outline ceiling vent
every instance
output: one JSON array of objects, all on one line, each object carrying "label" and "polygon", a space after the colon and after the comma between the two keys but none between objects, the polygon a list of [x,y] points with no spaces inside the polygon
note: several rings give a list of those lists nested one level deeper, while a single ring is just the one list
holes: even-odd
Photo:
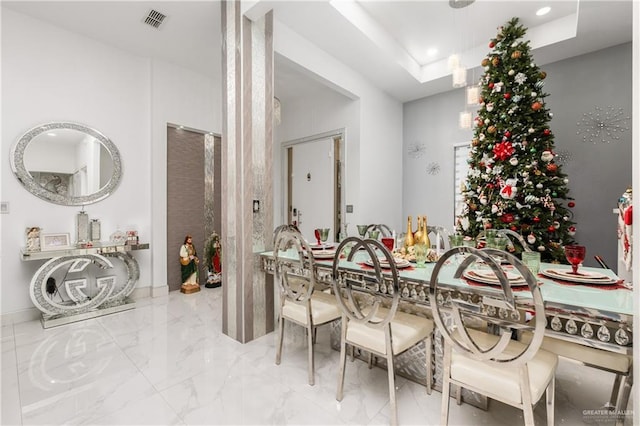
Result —
[{"label": "ceiling vent", "polygon": [[160,12],[153,9],[150,9],[147,15],[144,19],[143,21],[144,23],[153,27],[157,29],[159,29],[161,25],[164,21],[166,17],[166,15]]}]

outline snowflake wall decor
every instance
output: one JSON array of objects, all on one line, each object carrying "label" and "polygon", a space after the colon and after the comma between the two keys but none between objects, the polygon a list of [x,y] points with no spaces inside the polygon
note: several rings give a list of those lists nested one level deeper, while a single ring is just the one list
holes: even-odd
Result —
[{"label": "snowflake wall decor", "polygon": [[628,123],[629,117],[624,117],[624,113],[622,108],[616,108],[609,106],[605,109],[595,106],[595,112],[584,113],[582,118],[577,124],[578,128],[577,135],[582,135],[583,142],[590,142],[595,143],[600,142],[605,143],[609,143],[613,140],[619,140],[621,133],[629,130]]},{"label": "snowflake wall decor", "polygon": [[440,167],[439,163],[435,162],[432,162],[428,164],[426,168],[427,173],[431,175],[437,175],[440,171]]},{"label": "snowflake wall decor", "polygon": [[560,164],[565,164],[569,163],[572,159],[572,153],[568,151],[564,150],[559,150],[561,151],[556,151],[555,156],[555,161]]},{"label": "snowflake wall decor", "polygon": [[408,147],[408,154],[411,158],[416,159],[421,158],[424,154],[426,152],[426,148],[425,144],[421,144],[416,143],[412,144]]}]

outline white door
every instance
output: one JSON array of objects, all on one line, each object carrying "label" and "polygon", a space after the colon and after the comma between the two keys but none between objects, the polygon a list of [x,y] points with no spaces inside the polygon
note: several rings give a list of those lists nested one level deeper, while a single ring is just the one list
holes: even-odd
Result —
[{"label": "white door", "polygon": [[335,241],[336,230],[334,228],[335,173],[334,142],[333,138],[324,138],[307,142],[296,144],[291,147],[290,164],[289,194],[291,199],[289,201],[291,222],[298,226],[301,232],[310,243],[315,243],[314,228],[330,228],[328,241]]}]

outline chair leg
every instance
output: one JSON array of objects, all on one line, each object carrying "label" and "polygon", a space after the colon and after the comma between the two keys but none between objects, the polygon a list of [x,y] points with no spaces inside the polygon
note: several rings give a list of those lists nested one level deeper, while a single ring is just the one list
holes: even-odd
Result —
[{"label": "chair leg", "polygon": [[276,355],[276,365],[280,365],[281,361],[282,350],[283,344],[284,324],[284,320],[282,314],[279,315],[278,326],[278,339]]},{"label": "chair leg", "polygon": [[368,358],[368,368],[371,369],[372,369],[373,365],[373,355],[370,351],[369,353]]},{"label": "chair leg", "polygon": [[426,386],[427,394],[430,395],[432,391],[433,380],[432,359],[432,340],[429,336],[429,338],[425,340],[426,350],[426,369],[427,373],[426,378]]},{"label": "chair leg", "polygon": [[314,384],[314,345],[315,329],[312,325],[307,328],[308,352],[308,367],[309,383],[312,387]]},{"label": "chair leg", "polygon": [[609,408],[612,409],[615,407],[618,397],[621,384],[623,377],[621,374],[616,374],[612,390],[608,404]]},{"label": "chair leg", "polygon": [[[336,398],[339,402],[343,399],[343,395],[344,381],[346,362],[347,351],[346,344],[346,323],[347,319],[344,315],[342,318],[341,342],[340,345],[340,364],[339,371],[338,386]],[[353,349],[353,346],[350,348]]]},{"label": "chair leg", "polygon": [[391,413],[391,425],[398,425],[397,410],[396,402],[395,381],[394,360],[394,356],[390,348],[387,348],[387,365],[389,388],[390,405]]},{"label": "chair leg", "polygon": [[313,329],[313,344],[315,344],[317,340],[317,327],[314,326]]},{"label": "chair leg", "polygon": [[450,391],[451,385],[450,381],[451,371],[451,348],[445,341],[444,346],[443,368],[442,377],[442,392],[441,415],[440,425],[448,425],[448,420],[450,397]]},{"label": "chair leg", "polygon": [[621,391],[618,396],[616,403],[617,416],[616,421],[616,426],[623,426],[625,418],[625,414],[627,407],[630,394],[633,383],[633,371],[630,369],[629,374],[623,382],[621,386]]},{"label": "chair leg", "polygon": [[441,412],[441,416],[440,425],[447,425],[448,423],[449,406],[450,398],[450,389],[451,385],[450,382],[450,378],[444,375],[443,374],[442,387],[442,393]]},{"label": "chair leg", "polygon": [[555,375],[551,380],[546,390],[546,407],[547,421],[547,425],[552,426],[554,425],[555,407]]}]

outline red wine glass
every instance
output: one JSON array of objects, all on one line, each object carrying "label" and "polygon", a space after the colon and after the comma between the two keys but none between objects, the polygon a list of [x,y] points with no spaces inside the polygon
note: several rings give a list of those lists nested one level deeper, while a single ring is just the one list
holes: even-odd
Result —
[{"label": "red wine glass", "polygon": [[568,246],[564,246],[564,250],[567,261],[571,264],[573,274],[578,275],[578,268],[584,259],[586,254],[586,247],[578,245],[572,245]]}]

